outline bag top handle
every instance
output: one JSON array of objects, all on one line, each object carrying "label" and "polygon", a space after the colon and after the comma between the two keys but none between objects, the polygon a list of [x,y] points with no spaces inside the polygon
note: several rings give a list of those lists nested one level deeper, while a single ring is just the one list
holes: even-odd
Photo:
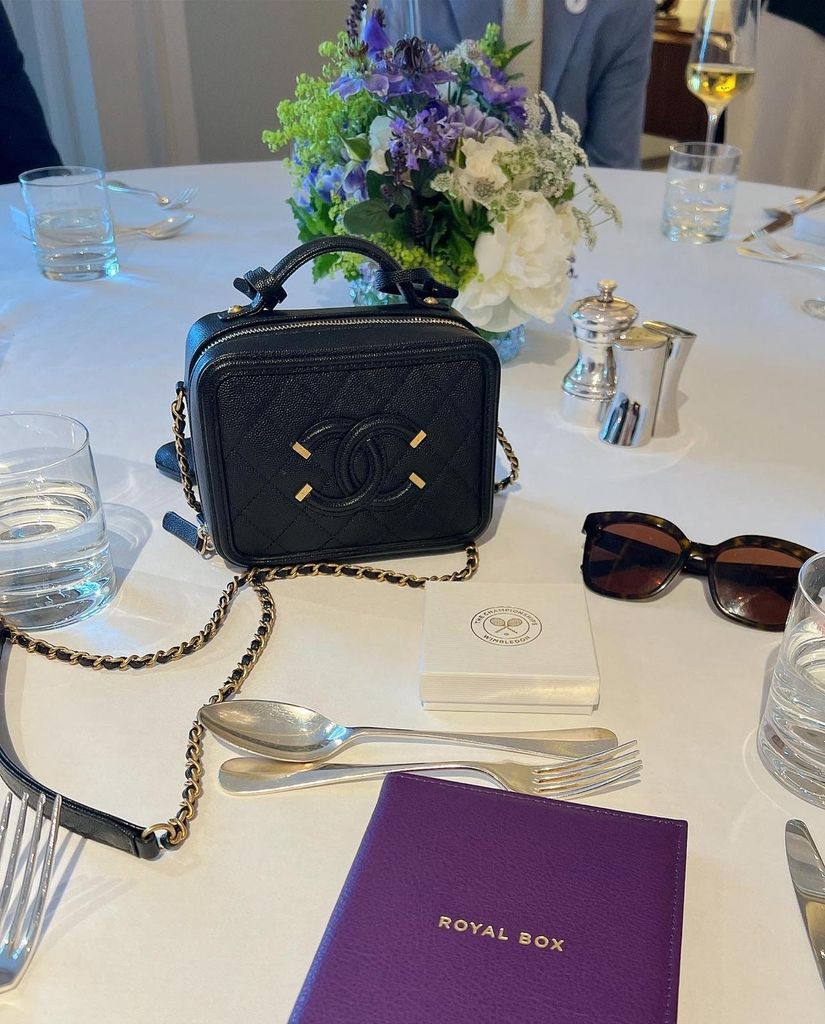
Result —
[{"label": "bag top handle", "polygon": [[374,243],[358,237],[333,235],[315,239],[296,248],[276,264],[271,271],[259,267],[234,280],[234,286],[252,300],[252,305],[237,313],[244,314],[273,309],[286,299],[287,294],[283,286],[287,279],[306,263],[324,254],[332,252],[349,252],[360,255],[376,263],[380,269],[377,281],[378,290],[393,294],[402,293],[410,306],[424,308],[437,304],[441,298],[454,298],[457,294],[456,290],[435,280],[425,268],[406,270],[386,251]]}]

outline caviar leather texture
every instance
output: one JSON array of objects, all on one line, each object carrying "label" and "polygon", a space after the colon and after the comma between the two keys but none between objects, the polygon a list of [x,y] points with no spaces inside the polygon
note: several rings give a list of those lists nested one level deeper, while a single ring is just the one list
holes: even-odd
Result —
[{"label": "caviar leather texture", "polygon": [[[143,839],[141,834],[143,829],[139,826],[102,811],[63,796],[61,819],[61,826],[82,836],[145,859],[155,859],[161,851],[154,833]],[[28,795],[30,803],[34,805],[42,792],[46,797],[46,812],[50,814],[55,793],[39,782],[20,764],[10,738],[5,713],[5,686],[0,694],[0,776],[8,787],[18,796]],[[0,626],[0,665],[6,638]]]},{"label": "caviar leather texture", "polygon": [[528,796],[413,775],[387,777],[368,828],[290,1018],[290,1024],[592,1024],[672,1024],[676,1022],[688,823]]},{"label": "caviar leather texture", "polygon": [[423,306],[416,302],[377,308],[281,311],[268,309],[229,322],[215,313],[194,324],[189,337],[186,388],[198,489],[206,524],[218,554],[239,565],[272,565],[322,561],[336,562],[460,549],[483,533],[492,515],[500,367],[495,351],[460,317],[444,307]]}]

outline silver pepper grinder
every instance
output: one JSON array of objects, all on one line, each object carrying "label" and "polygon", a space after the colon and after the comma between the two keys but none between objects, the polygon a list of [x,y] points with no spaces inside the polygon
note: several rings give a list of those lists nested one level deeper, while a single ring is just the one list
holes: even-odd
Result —
[{"label": "silver pepper grinder", "polygon": [[579,344],[579,353],[576,363],[565,376],[563,382],[562,414],[566,420],[580,426],[597,428],[616,390],[616,371],[612,346],[622,332],[627,330],[638,316],[638,308],[631,303],[613,295],[617,285],[613,280],[598,281],[599,294],[575,302],[570,309],[573,332]]},{"label": "silver pepper grinder", "polygon": [[655,437],[668,437],[676,435],[679,431],[678,410],[678,386],[682,371],[696,337],[695,333],[665,322],[653,321],[645,321],[643,326],[665,333],[668,337],[668,352],[665,365],[660,397],[653,430]]},{"label": "silver pepper grinder", "polygon": [[633,327],[623,333],[613,346],[616,364],[617,384],[616,393],[608,407],[600,434],[601,440],[613,445],[637,447],[647,443],[653,434],[666,359],[668,354],[668,335],[647,325]]}]

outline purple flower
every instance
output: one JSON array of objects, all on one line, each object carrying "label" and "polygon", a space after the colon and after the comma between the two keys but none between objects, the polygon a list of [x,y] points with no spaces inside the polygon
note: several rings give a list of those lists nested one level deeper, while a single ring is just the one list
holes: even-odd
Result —
[{"label": "purple flower", "polygon": [[401,80],[401,76],[396,73],[383,73],[379,65],[386,62],[377,62],[375,73],[351,71],[345,72],[329,86],[330,93],[337,93],[344,99],[350,97],[363,89],[380,97],[385,97],[389,94],[391,85]]},{"label": "purple flower", "polygon": [[366,181],[366,162],[350,161],[345,167],[341,187],[342,196],[346,199],[363,200],[367,198]]},{"label": "purple flower", "polygon": [[524,101],[528,91],[525,86],[509,84],[507,74],[488,58],[484,58],[490,74],[484,75],[475,67],[471,73],[470,82],[473,89],[491,105],[505,108],[510,117],[518,124],[523,124],[525,119]]},{"label": "purple flower", "polygon": [[463,107],[453,106],[448,108],[447,119],[449,124],[457,137],[474,139],[480,141],[494,135],[510,137],[510,133],[504,124],[499,118],[486,114],[477,106],[473,104],[469,104]]},{"label": "purple flower", "polygon": [[362,161],[354,161],[344,162],[343,156],[341,165],[332,165],[324,164],[311,166],[305,175],[295,196],[296,204],[305,209],[312,208],[314,198],[328,204],[334,198],[363,200],[367,198],[366,185],[366,163]]},{"label": "purple flower", "polygon": [[391,131],[390,152],[392,159],[409,170],[417,170],[421,161],[434,166],[441,166],[445,164],[449,153],[460,134],[460,127],[450,121],[444,112],[436,108],[427,108],[415,114],[411,121],[400,117],[394,119],[390,125]]},{"label": "purple flower", "polygon": [[434,99],[438,97],[438,85],[456,80],[456,74],[439,68],[440,52],[434,45],[425,43],[416,36],[399,40],[396,44],[392,61],[387,65],[400,76],[400,80],[390,83],[389,96],[417,93],[426,95]]},{"label": "purple flower", "polygon": [[362,37],[367,49],[367,53],[370,58],[374,58],[391,46],[391,41],[384,29],[382,15],[379,11],[369,15],[364,24]]}]

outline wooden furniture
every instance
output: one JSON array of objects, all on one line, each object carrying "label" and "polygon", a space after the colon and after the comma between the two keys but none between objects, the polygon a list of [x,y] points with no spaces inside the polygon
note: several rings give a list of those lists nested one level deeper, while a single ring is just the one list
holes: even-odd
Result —
[{"label": "wooden furniture", "polygon": [[707,114],[703,103],[687,90],[685,75],[694,29],[692,22],[678,17],[657,19],[654,33],[650,75],[648,80],[646,113],[644,131],[648,134],[683,141],[703,140],[706,134]]}]

